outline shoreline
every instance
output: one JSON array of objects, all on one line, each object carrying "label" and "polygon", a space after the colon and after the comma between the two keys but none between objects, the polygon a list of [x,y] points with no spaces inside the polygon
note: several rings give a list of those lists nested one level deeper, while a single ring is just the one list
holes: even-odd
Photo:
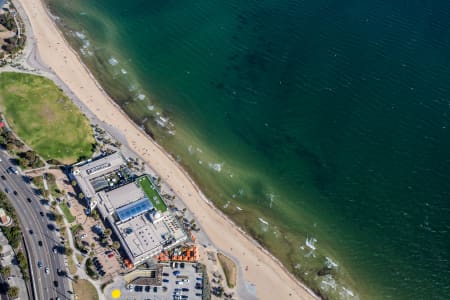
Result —
[{"label": "shoreline", "polygon": [[[41,61],[48,66],[56,76],[70,91],[69,97],[75,96],[81,104],[100,121],[108,125],[116,132],[120,134],[126,145],[154,169],[195,216],[204,231],[219,250],[229,253],[229,249],[222,246],[231,246],[232,255],[239,261],[239,268],[246,280],[255,284],[258,298],[263,299],[271,299],[275,297],[298,299],[317,299],[310,289],[300,282],[272,255],[219,210],[208,200],[185,170],[159,145],[150,138],[138,125],[134,123],[110,97],[97,81],[78,55],[70,46],[57,27],[50,13],[42,1],[20,0],[26,14],[25,19],[31,23],[35,35],[28,38],[36,43],[36,47],[39,51]],[[245,260],[251,266],[250,271],[242,272],[242,265]],[[240,253],[248,253],[253,255],[253,260],[248,256]],[[241,250],[246,251],[237,253]]]}]

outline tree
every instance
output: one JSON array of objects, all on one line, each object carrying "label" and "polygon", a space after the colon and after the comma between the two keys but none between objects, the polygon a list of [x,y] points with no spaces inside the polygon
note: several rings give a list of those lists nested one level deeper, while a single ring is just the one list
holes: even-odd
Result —
[{"label": "tree", "polygon": [[91,246],[92,249],[95,248],[95,242],[92,242],[90,246]]},{"label": "tree", "polygon": [[74,188],[77,184],[76,180],[72,180],[71,183],[71,184]]},{"label": "tree", "polygon": [[8,266],[2,266],[0,269],[0,274],[4,277],[9,277],[11,273],[11,268]]},{"label": "tree", "polygon": [[118,250],[120,247],[120,243],[118,241],[114,241],[112,245],[112,248],[116,250]]},{"label": "tree", "polygon": [[82,200],[86,197],[85,196],[81,191],[78,195],[78,197],[81,201]]},{"label": "tree", "polygon": [[55,214],[55,222],[58,223],[62,223],[63,221],[63,216],[60,214]]},{"label": "tree", "polygon": [[9,298],[13,299],[18,298],[19,294],[19,288],[15,286],[10,286],[8,289],[7,294]]},{"label": "tree", "polygon": [[70,256],[73,254],[73,249],[69,247],[65,247],[64,250],[65,255]]},{"label": "tree", "polygon": [[106,228],[105,231],[105,235],[107,236],[111,236],[112,232],[110,228]]},{"label": "tree", "polygon": [[77,283],[79,279],[79,275],[74,275],[73,279],[75,283]]}]

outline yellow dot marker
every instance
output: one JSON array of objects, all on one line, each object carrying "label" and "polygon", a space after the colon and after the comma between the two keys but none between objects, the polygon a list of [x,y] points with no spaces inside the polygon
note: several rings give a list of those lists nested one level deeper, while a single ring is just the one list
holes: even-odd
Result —
[{"label": "yellow dot marker", "polygon": [[121,294],[121,291],[117,289],[116,289],[114,290],[113,290],[111,294],[113,299],[117,299],[120,298]]}]

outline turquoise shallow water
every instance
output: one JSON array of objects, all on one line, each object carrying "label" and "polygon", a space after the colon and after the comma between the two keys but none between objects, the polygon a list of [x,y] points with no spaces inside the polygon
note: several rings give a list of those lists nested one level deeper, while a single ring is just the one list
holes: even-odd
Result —
[{"label": "turquoise shallow water", "polygon": [[101,82],[130,116],[185,165],[207,194],[222,209],[280,258],[289,270],[322,294],[334,299],[424,299],[450,299],[450,239],[449,234],[450,198],[450,68],[449,24],[450,5],[443,1],[405,3],[398,1],[247,1],[121,1],[51,0],[52,12],[61,17],[68,37]]}]

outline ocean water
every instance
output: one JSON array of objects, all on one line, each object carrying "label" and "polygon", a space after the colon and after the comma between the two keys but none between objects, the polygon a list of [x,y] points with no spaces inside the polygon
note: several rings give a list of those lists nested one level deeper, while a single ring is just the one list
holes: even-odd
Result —
[{"label": "ocean water", "polygon": [[49,4],[69,40],[105,88],[131,117],[183,164],[209,197],[236,222],[279,258],[291,272],[323,296],[332,299],[450,299],[450,77],[450,4],[445,1],[329,1],[322,0],[184,1],[50,0]]}]

